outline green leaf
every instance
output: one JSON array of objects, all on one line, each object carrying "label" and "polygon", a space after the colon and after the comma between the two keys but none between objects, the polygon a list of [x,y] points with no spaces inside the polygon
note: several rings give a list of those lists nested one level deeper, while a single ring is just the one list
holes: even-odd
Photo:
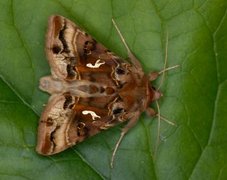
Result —
[{"label": "green leaf", "polygon": [[[161,0],[46,0],[37,1],[21,0],[6,0],[0,2],[0,53],[1,57],[0,64],[0,158],[0,179],[112,179],[227,179],[227,143],[226,139],[227,135],[227,80],[227,0],[171,0],[167,1]],[[112,150],[120,134],[120,126],[112,128],[93,137],[60,154],[48,157],[42,157],[35,152],[37,129],[38,122],[43,106],[47,101],[48,95],[38,90],[39,78],[50,73],[44,50],[45,33],[47,26],[48,17],[54,14],[62,15],[74,21],[107,47],[123,57],[127,57],[126,51],[111,22],[111,18],[115,19],[131,50],[136,55],[143,65],[145,72],[156,71],[163,69],[167,42],[166,38],[168,33],[168,67],[179,64],[179,68],[168,72],[165,77],[163,85],[161,89],[164,95],[159,102],[162,116],[176,123],[177,127],[168,124],[162,121],[160,130],[161,140],[155,151],[158,126],[158,120],[142,114],[139,122],[124,138],[117,152],[113,169],[109,167]],[[157,81],[155,87],[161,82]]]}]

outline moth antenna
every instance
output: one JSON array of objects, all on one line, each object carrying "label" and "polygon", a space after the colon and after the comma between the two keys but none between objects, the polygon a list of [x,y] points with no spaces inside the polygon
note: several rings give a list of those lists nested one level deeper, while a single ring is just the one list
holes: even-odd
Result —
[{"label": "moth antenna", "polygon": [[156,78],[162,74],[161,80],[159,85],[157,89],[157,90],[161,90],[160,89],[164,81],[165,72],[166,72],[173,69],[177,68],[181,65],[177,65],[173,66],[167,68],[168,52],[168,33],[167,31],[166,38],[165,53],[165,57],[163,70],[162,70],[158,72],[153,72],[149,74],[149,80],[152,81],[158,79]]},{"label": "moth antenna", "polygon": [[176,66],[172,66],[162,70],[158,72],[159,75],[170,70],[174,69],[179,67],[181,65],[174,65]]},{"label": "moth antenna", "polygon": [[121,32],[118,27],[118,26],[115,21],[116,20],[112,19],[112,22],[117,32],[121,39],[121,40],[123,43],[128,53],[128,54],[132,54],[132,53],[127,44]]},{"label": "moth antenna", "polygon": [[[169,38],[168,40],[169,35],[167,30],[166,36],[165,53],[164,65],[163,70],[158,72],[158,75],[161,75],[162,74],[161,80],[158,88],[157,89],[157,90],[161,90],[160,89],[162,85],[164,80],[165,72],[166,72],[172,69],[179,67],[179,65],[177,65],[170,67],[167,68],[168,52],[168,46]],[[161,119],[168,123],[169,124],[176,126],[176,124],[172,122],[160,115],[160,107],[158,101],[156,101],[157,111],[158,112],[156,116],[158,117],[158,125],[156,144],[155,143],[154,159],[156,156],[157,150],[160,140],[160,127]]]},{"label": "moth antenna", "polygon": [[[160,119],[173,126],[177,126],[176,127],[178,126],[173,122],[172,122],[166,118],[160,115]],[[158,117],[158,113],[156,116]]]},{"label": "moth antenna", "polygon": [[165,72],[166,72],[168,71],[176,68],[180,66],[178,65],[177,65],[170,67],[167,68],[168,53],[168,46],[169,38],[168,40],[169,34],[168,36],[168,32],[167,30],[166,37],[165,51],[165,55],[164,64],[163,70],[158,72],[158,75],[161,75],[162,74],[161,80],[158,88],[157,89],[157,90],[161,90],[160,89],[162,85],[164,80]]},{"label": "moth antenna", "polygon": [[127,51],[128,57],[130,60],[136,67],[141,68],[142,68],[141,64],[140,63],[133,53],[132,53],[127,44],[121,32],[118,27],[118,26],[113,18],[112,17],[112,22],[117,32],[120,37],[121,40],[125,47]]},{"label": "moth antenna", "polygon": [[[161,124],[160,120],[161,122],[160,107],[158,101],[154,101],[156,102],[157,110],[158,114],[157,112],[158,124],[157,131],[157,135],[154,151],[154,160],[156,157],[156,155],[160,139],[160,122]],[[168,57],[168,32],[167,30],[166,37],[165,52],[165,57],[163,70],[162,70],[160,74],[160,72],[158,73],[159,75],[162,74],[161,80],[158,88],[156,89],[158,90],[160,89],[162,85],[164,80],[164,76],[167,68],[166,69]]]},{"label": "moth antenna", "polygon": [[158,121],[157,136],[154,151],[154,160],[156,157],[156,155],[159,143],[160,139],[160,122],[161,124],[160,120],[161,122],[160,108],[158,101],[154,101],[156,102],[157,109],[157,113],[158,112],[156,116],[158,117]]},{"label": "moth antenna", "polygon": [[139,119],[140,112],[133,112],[130,116],[132,117],[130,118],[129,119],[129,120],[125,127],[122,129],[120,137],[117,142],[115,146],[114,150],[112,154],[110,166],[112,167],[110,168],[113,168],[113,164],[115,156],[115,155],[120,144],[123,138],[128,131],[133,127],[134,127]]},{"label": "moth antenna", "polygon": [[158,88],[156,89],[159,90],[160,89],[163,83],[166,70],[167,63],[168,57],[168,40],[169,42],[168,38],[169,34],[168,36],[168,30],[166,33],[166,38],[165,49],[165,53],[164,66],[162,72],[162,73],[159,72],[158,74],[162,74],[161,80]]},{"label": "moth antenna", "polygon": [[121,135],[116,144],[114,150],[112,154],[110,166],[111,166],[112,169],[113,167],[114,159],[118,148],[123,138],[126,133],[122,131],[121,134]]},{"label": "moth antenna", "polygon": [[173,126],[177,126],[177,125],[169,120],[162,116],[161,117],[160,111],[160,107],[158,101],[154,101],[156,102],[157,110],[157,114],[154,116],[157,116],[158,120],[157,136],[155,145],[154,150],[155,148],[154,153],[154,159],[155,159],[159,143],[160,143],[160,136],[161,138],[160,132],[161,120],[162,120],[169,124]]}]

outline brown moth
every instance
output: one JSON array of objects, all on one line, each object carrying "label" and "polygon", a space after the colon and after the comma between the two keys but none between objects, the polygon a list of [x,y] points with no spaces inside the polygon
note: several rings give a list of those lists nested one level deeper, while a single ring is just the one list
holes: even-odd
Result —
[{"label": "brown moth", "polygon": [[131,52],[114,21],[112,21],[123,42],[128,52],[128,61],[116,55],[95,40],[71,21],[61,16],[51,16],[49,19],[48,29],[46,39],[46,52],[52,75],[40,78],[40,89],[51,94],[48,103],[43,112],[40,119],[38,131],[37,152],[43,155],[50,155],[58,153],[78,143],[83,141],[87,138],[116,125],[123,122],[128,121],[127,125],[122,130],[121,136],[114,150],[111,163],[122,138],[130,128],[134,126],[138,120],[141,113],[145,111],[152,115],[156,114],[154,110],[149,107],[152,102],[160,98],[162,94],[152,86],[151,81],[155,80],[159,74],[155,72],[148,74],[144,73],[140,63]]}]

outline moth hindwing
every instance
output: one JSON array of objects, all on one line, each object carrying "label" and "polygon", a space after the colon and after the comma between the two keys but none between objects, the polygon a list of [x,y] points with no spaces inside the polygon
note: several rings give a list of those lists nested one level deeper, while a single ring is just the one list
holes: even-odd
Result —
[{"label": "moth hindwing", "polygon": [[51,70],[51,75],[40,78],[40,89],[47,92],[51,95],[40,119],[38,131],[38,141],[36,149],[39,154],[46,155],[51,155],[62,151],[82,141],[88,137],[92,136],[121,122],[128,121],[128,124],[122,129],[122,137],[137,121],[141,113],[145,111],[154,113],[149,107],[150,103],[158,98],[162,95],[153,88],[150,82],[156,78],[158,74],[154,73],[146,75],[143,71],[139,62],[130,51],[114,21],[113,22],[128,51],[129,61],[126,61],[109,50],[90,36],[71,21],[61,16],[50,16],[46,38],[46,51],[47,57]]}]

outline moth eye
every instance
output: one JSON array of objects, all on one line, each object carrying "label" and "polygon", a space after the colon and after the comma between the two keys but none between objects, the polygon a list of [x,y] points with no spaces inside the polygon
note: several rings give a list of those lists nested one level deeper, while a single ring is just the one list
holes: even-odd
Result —
[{"label": "moth eye", "polygon": [[59,46],[55,45],[52,49],[52,50],[54,54],[58,54],[61,50],[61,48]]},{"label": "moth eye", "polygon": [[152,88],[153,90],[157,90],[156,89],[153,85]]},{"label": "moth eye", "polygon": [[123,108],[117,108],[113,110],[113,114],[118,114],[123,112]]},{"label": "moth eye", "polygon": [[125,73],[125,71],[121,68],[117,68],[116,71],[117,74],[120,75],[124,75]]}]

